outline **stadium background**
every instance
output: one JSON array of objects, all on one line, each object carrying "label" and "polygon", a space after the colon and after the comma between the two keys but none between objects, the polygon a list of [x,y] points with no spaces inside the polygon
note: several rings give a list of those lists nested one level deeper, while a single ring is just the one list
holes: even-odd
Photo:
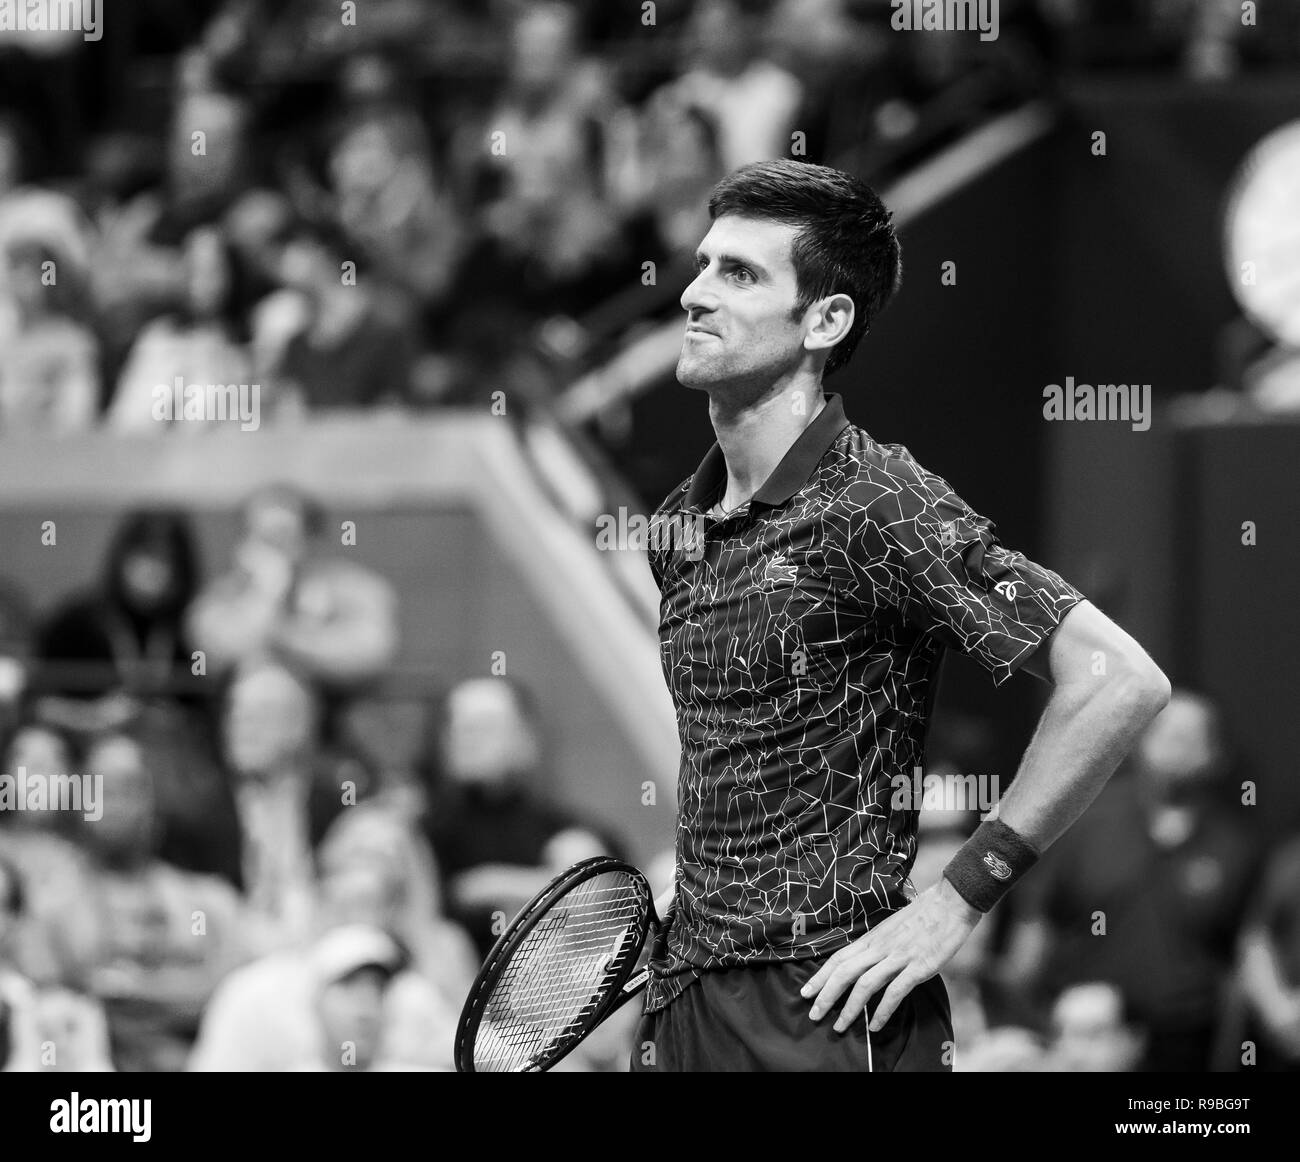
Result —
[{"label": "stadium background", "polygon": [[[1095,935],[1087,873],[1044,872],[1043,888],[1012,900],[955,970],[963,1069],[1294,1067],[1300,1059],[1299,727],[1283,700],[1296,689],[1294,465],[1297,397],[1268,401],[1250,390],[1250,368],[1270,339],[1240,316],[1219,245],[1234,170],[1257,139],[1295,117],[1300,97],[1300,8],[1260,0],[1257,26],[1216,0],[1002,3],[999,34],[904,32],[871,0],[486,4],[367,0],[345,24],[335,4],[115,2],[103,40],[0,33],[0,602],[4,770],[100,772],[131,787],[158,824],[96,840],[94,823],[1,816],[0,1055],[10,1068],[360,1068],[449,1066],[450,1032],[488,917],[527,897],[527,886],[571,857],[604,848],[633,858],[661,876],[670,846],[677,745],[654,637],[657,599],[640,551],[598,552],[602,515],[648,513],[712,443],[704,404],[671,378],[688,256],[706,226],[706,192],[735,165],[773,155],[836,164],[875,184],[897,215],[904,250],[905,286],[856,359],[830,386],[876,438],[903,443],[991,517],[1006,543],[1060,570],[1143,642],[1182,691],[1166,779],[1213,832],[1190,884],[1159,894],[1147,863],[1110,891],[1140,901],[1124,919],[1169,925],[1143,937]],[[1027,678],[996,694],[976,667],[951,658],[933,727],[929,769],[1010,778],[1044,694]],[[299,642],[239,633],[275,576],[249,564],[245,503],[291,484],[266,504],[283,514],[318,505],[316,611],[275,598]],[[131,514],[164,510],[181,518],[197,549],[189,610],[127,611],[106,572],[112,546]],[[1058,381],[1152,383],[1155,415],[1149,432],[1122,423],[1044,423],[1042,390]],[[258,382],[260,425],[157,421],[144,401],[155,383]],[[283,711],[284,738],[242,762],[230,727],[250,686]],[[921,845],[928,870],[970,825],[936,812]],[[617,1068],[624,1029],[614,1028],[573,1065]],[[194,898],[221,919],[219,939],[191,932]],[[342,822],[350,784],[371,801],[366,825]],[[38,1031],[60,1021],[62,1057],[40,1061]],[[296,809],[248,788],[293,783],[303,795]],[[1098,864],[1126,864],[1124,843],[1081,848]],[[168,519],[144,525],[143,554],[162,553]],[[1080,924],[1106,953],[1062,966],[1081,946]],[[153,627],[174,665],[144,666]],[[389,930],[404,945],[400,971],[372,929]],[[1044,932],[1055,950],[1045,965],[1025,951]],[[55,285],[31,288],[42,262],[58,270]],[[1241,521],[1256,522],[1258,543],[1241,545]]]}]

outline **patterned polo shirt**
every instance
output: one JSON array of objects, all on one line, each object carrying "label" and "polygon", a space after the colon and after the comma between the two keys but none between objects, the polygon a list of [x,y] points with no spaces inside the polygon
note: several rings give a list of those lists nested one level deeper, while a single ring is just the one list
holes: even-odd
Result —
[{"label": "patterned polo shirt", "polygon": [[654,942],[645,1011],[662,1009],[706,969],[826,955],[849,943],[910,898],[917,823],[916,805],[893,809],[895,780],[919,767],[942,654],[947,647],[974,656],[1000,686],[1030,656],[1083,595],[1054,572],[999,544],[993,523],[975,513],[944,480],[924,469],[902,445],[879,443],[847,421],[840,398],[833,393],[751,500],[719,519],[708,515],[726,488],[726,463],[716,443],[694,474],[667,497],[652,519],[703,535],[652,539],[650,564],[661,591],[660,660],[675,707],[681,746],[676,837],[677,899],[669,929]]}]

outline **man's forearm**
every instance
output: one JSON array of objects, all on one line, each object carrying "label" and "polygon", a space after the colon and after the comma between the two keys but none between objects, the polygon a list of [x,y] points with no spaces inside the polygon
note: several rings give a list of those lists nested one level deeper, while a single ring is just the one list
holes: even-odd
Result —
[{"label": "man's forearm", "polygon": [[1055,686],[1013,782],[994,814],[1041,852],[1053,842],[1084,812],[1143,732],[1168,701],[1168,685],[1158,671],[1125,671],[1119,674],[1098,677],[1092,682]]}]

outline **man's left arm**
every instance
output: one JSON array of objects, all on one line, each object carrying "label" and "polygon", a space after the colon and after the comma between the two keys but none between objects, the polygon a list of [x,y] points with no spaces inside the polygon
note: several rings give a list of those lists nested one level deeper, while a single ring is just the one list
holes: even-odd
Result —
[{"label": "man's left arm", "polygon": [[[1054,687],[1010,789],[992,814],[1022,842],[1039,853],[1057,839],[1093,801],[1143,731],[1170,699],[1170,685],[1164,674],[1131,636],[1085,600],[1074,605],[1023,667]],[[850,991],[834,1027],[846,1030],[876,994],[884,990],[869,1026],[874,1031],[881,1029],[912,989],[942,970],[968,937],[984,913],[971,904],[946,876],[855,942],[833,954],[801,991],[812,1001],[811,1019],[820,1019],[846,990]]]}]

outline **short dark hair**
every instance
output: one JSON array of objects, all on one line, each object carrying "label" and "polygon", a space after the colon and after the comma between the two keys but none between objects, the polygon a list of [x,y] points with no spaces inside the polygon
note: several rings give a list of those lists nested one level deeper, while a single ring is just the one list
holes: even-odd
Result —
[{"label": "short dark hair", "polygon": [[791,249],[798,295],[794,315],[797,319],[814,301],[832,294],[846,293],[855,304],[855,321],[844,338],[831,351],[823,373],[830,374],[847,364],[864,334],[901,284],[901,248],[891,221],[893,215],[865,182],[839,170],[786,159],[750,164],[737,170],[716,185],[709,200],[710,220],[730,214],[791,224],[799,227]]}]

